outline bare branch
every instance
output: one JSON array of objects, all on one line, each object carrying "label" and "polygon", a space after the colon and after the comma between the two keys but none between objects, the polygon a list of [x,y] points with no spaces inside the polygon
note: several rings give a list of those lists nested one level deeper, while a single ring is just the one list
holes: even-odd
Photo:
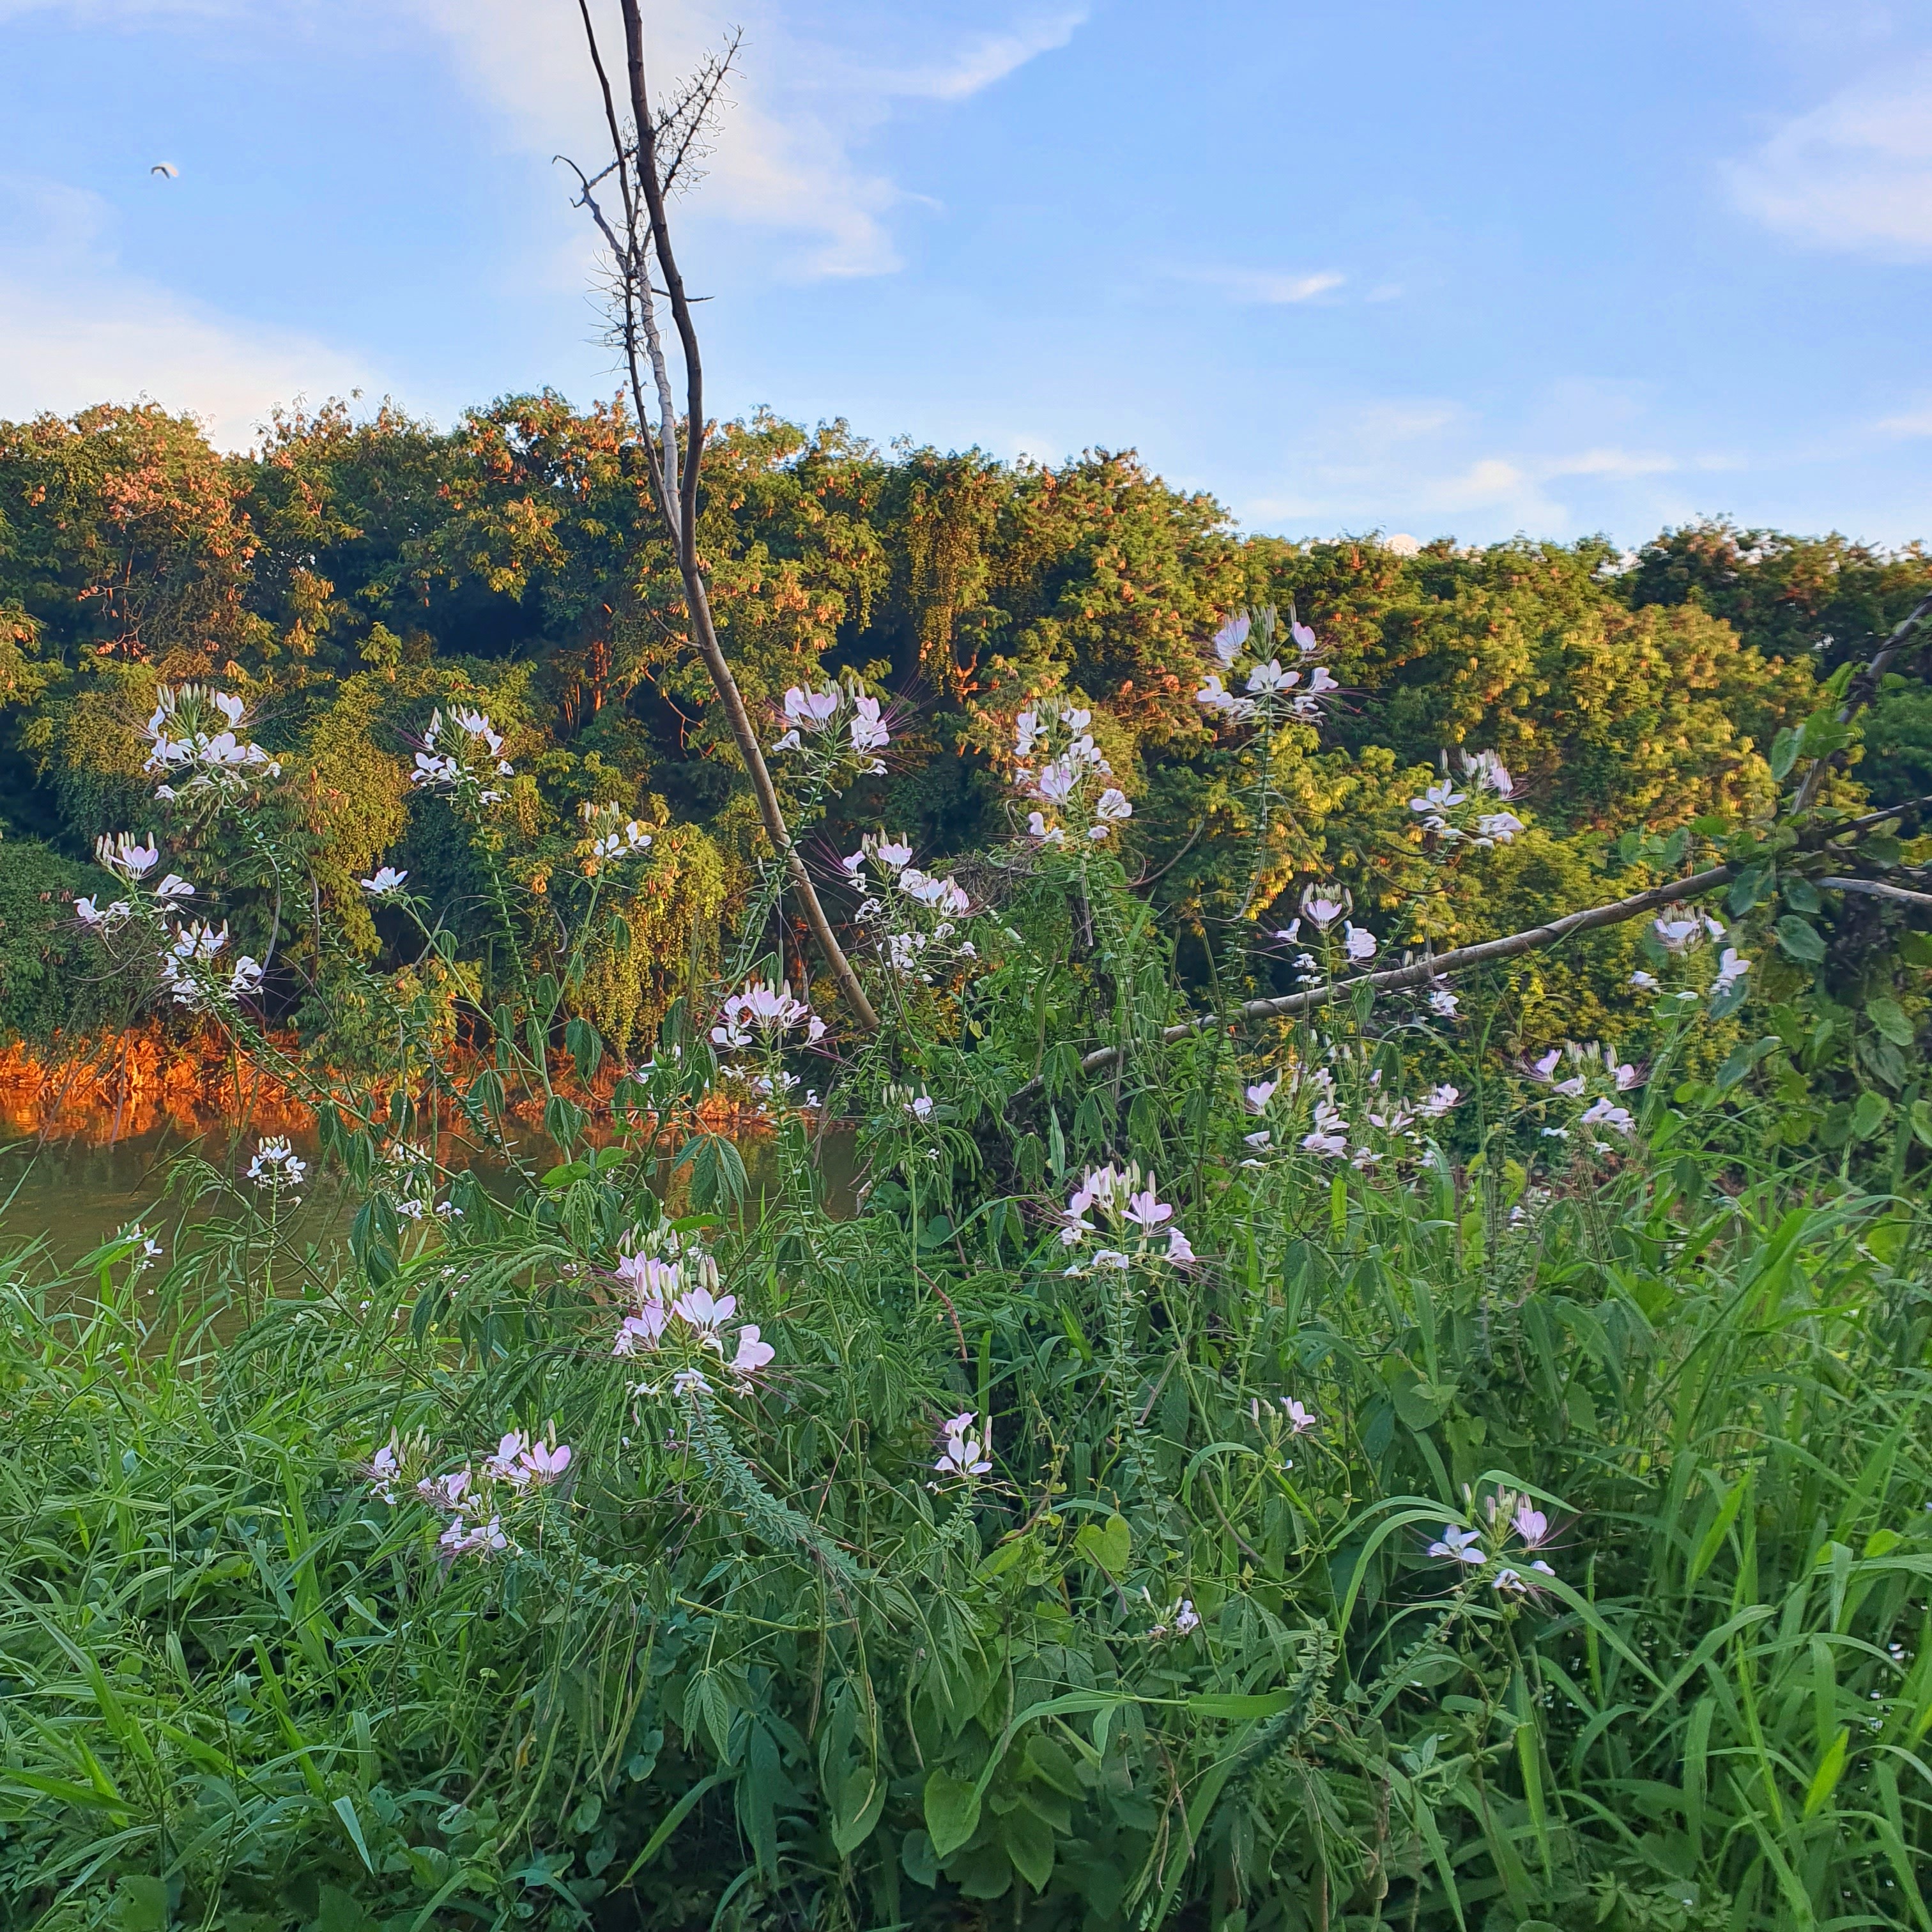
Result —
[{"label": "bare branch", "polygon": [[1826,877],[1816,880],[1819,886],[1844,892],[1858,894],[1926,907],[1932,907],[1932,894],[1914,891],[1883,882],[1851,878]]}]

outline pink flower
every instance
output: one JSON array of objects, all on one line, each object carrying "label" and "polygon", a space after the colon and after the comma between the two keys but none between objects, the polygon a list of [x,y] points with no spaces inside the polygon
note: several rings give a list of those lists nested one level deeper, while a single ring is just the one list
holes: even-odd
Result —
[{"label": "pink flower", "polygon": [[736,1305],[735,1296],[715,1297],[707,1288],[697,1287],[682,1295],[674,1305],[675,1312],[702,1336],[708,1339],[714,1338],[719,1327],[734,1314]]},{"label": "pink flower", "polygon": [[1281,1404],[1288,1418],[1292,1434],[1298,1436],[1312,1432],[1317,1426],[1318,1418],[1297,1399],[1281,1398]]},{"label": "pink flower", "polygon": [[1548,1532],[1548,1519],[1544,1513],[1526,1503],[1518,1508],[1513,1520],[1514,1526],[1526,1546],[1532,1549],[1540,1547]]},{"label": "pink flower", "polygon": [[1172,1205],[1159,1202],[1151,1189],[1132,1194],[1123,1212],[1124,1219],[1151,1233],[1172,1217]]},{"label": "pink flower", "polygon": [[529,1480],[543,1484],[557,1480],[568,1467],[573,1454],[570,1445],[540,1442],[533,1443],[520,1459]]},{"label": "pink flower", "polygon": [[734,1373],[742,1377],[752,1376],[768,1366],[775,1357],[775,1348],[763,1340],[758,1324],[747,1324],[738,1331],[736,1353],[730,1364]]},{"label": "pink flower", "polygon": [[1168,1228],[1167,1233],[1168,1244],[1166,1258],[1171,1263],[1178,1265],[1191,1262],[1197,1258],[1186,1237],[1180,1228]]}]

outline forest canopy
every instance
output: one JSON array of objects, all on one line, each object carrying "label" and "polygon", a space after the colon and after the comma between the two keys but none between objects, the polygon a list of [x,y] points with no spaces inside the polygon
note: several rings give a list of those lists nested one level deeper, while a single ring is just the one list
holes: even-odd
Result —
[{"label": "forest canopy", "polygon": [[[1777,731],[1802,722],[1833,668],[1864,657],[1932,584],[1927,555],[1705,522],[1666,532],[1628,556],[1605,539],[1393,549],[1371,536],[1302,543],[1242,533],[1216,501],[1170,488],[1130,453],[1092,450],[1056,466],[865,442],[840,422],[808,430],[764,412],[710,432],[699,532],[724,645],[754,713],[775,721],[784,688],[845,671],[892,701],[892,768],[848,794],[826,836],[887,824],[928,852],[961,853],[1005,829],[999,724],[1027,699],[1055,694],[1082,702],[1136,806],[1128,851],[1142,888],[1185,932],[1222,900],[1243,804],[1193,693],[1202,642],[1231,610],[1275,604],[1316,629],[1344,688],[1323,739],[1294,749],[1283,772],[1276,895],[1310,874],[1341,880],[1399,944],[1480,939],[1598,897],[1618,834],[1764,810],[1775,791],[1766,756]],[[68,904],[99,884],[92,844],[151,814],[140,728],[160,686],[212,677],[246,695],[261,742],[301,776],[302,832],[326,906],[372,957],[386,941],[356,877],[390,855],[440,902],[464,899],[463,859],[410,792],[411,744],[437,703],[483,701],[516,746],[518,864],[539,890],[588,805],[614,804],[672,836],[626,958],[594,963],[594,1018],[620,1049],[653,1022],[683,960],[714,945],[717,919],[754,866],[761,835],[736,755],[689,638],[679,578],[620,406],[574,408],[550,392],[504,399],[439,430],[387,405],[359,417],[344,402],[280,413],[250,453],[216,451],[193,418],[144,404],[0,424],[0,1033],[36,1040],[103,1017],[86,978],[62,970],[74,940]],[[1508,848],[1470,858],[1492,875],[1454,908],[1427,887],[1410,796],[1459,748],[1502,758],[1530,830]],[[1932,705],[1909,686],[1882,694],[1842,796],[1889,804],[1932,790]],[[1628,968],[1612,940],[1588,964],[1549,966],[1526,992],[1514,1022],[1525,1042],[1604,1025]],[[301,1021],[301,936],[262,882],[225,878],[225,902],[284,934],[284,1016]]]}]

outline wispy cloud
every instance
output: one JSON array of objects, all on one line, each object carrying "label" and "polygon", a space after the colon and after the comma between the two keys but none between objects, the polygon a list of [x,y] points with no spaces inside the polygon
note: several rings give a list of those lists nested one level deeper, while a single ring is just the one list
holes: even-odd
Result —
[{"label": "wispy cloud", "polygon": [[[905,100],[965,101],[1069,40],[1087,16],[1084,7],[1036,15],[957,44],[932,44],[892,67],[855,62],[846,47],[797,38],[772,0],[727,9],[719,0],[674,0],[652,9],[647,58],[659,88],[717,50],[729,24],[744,22],[748,56],[730,88],[731,104],[706,164],[705,211],[791,238],[784,266],[808,278],[865,276],[892,272],[901,261],[888,218],[911,197],[856,158],[860,146]],[[464,73],[518,140],[544,154],[573,143],[584,154],[601,154],[608,145],[572,9],[536,8],[527,0],[404,0],[416,16],[446,39]],[[620,52],[622,40],[608,0],[592,0],[608,62]]]},{"label": "wispy cloud", "polygon": [[40,410],[70,410],[106,399],[128,402],[144,397],[200,417],[219,446],[244,448],[274,404],[303,394],[315,397],[377,386],[368,364],[316,338],[225,316],[120,266],[112,242],[112,218],[106,204],[93,194],[42,179],[0,176],[0,418],[25,416]]},{"label": "wispy cloud", "polygon": [[1904,66],[1852,85],[1777,129],[1755,153],[1730,164],[1726,172],[1733,194],[1743,209],[1774,230],[1812,246],[1894,260],[1917,260],[1932,254],[1932,56],[1921,56]]},{"label": "wispy cloud", "polygon": [[1880,435],[1902,440],[1932,437],[1932,404],[1888,416],[1878,421],[1874,426]]},{"label": "wispy cloud", "polygon": [[1218,288],[1237,302],[1265,305],[1289,305],[1307,302],[1344,285],[1347,278],[1340,272],[1328,270],[1293,274],[1234,267],[1176,268],[1169,272],[1175,279]]},{"label": "wispy cloud", "polygon": [[934,62],[901,74],[879,76],[881,92],[894,95],[947,100],[963,100],[1003,80],[1040,56],[1065,46],[1088,16],[1084,6],[1048,14],[1004,31],[984,34]]}]

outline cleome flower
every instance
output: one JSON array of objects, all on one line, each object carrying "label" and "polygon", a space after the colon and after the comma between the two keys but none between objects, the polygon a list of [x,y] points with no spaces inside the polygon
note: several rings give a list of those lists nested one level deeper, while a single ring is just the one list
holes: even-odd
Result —
[{"label": "cleome flower", "polygon": [[499,802],[504,794],[490,782],[513,776],[513,766],[501,756],[505,741],[486,714],[471,708],[455,706],[446,720],[440,709],[435,710],[415,756],[410,782],[424,789],[464,794],[485,805]]},{"label": "cleome flower", "polygon": [[1131,1162],[1121,1168],[1111,1164],[1088,1169],[1069,1198],[1061,1221],[1060,1240],[1068,1249],[1078,1249],[1104,1230],[1113,1238],[1109,1245],[1099,1247],[1083,1262],[1077,1258],[1065,1273],[1077,1276],[1094,1268],[1126,1270],[1136,1263],[1157,1259],[1181,1266],[1196,1258],[1185,1234],[1172,1224],[1173,1207],[1160,1199],[1155,1180]]},{"label": "cleome flower", "polygon": [[247,1171],[247,1178],[258,1186],[274,1190],[299,1188],[305,1175],[307,1163],[296,1155],[286,1137],[279,1137],[262,1140]]},{"label": "cleome flower", "polygon": [[[1223,624],[1209,642],[1211,664],[1196,694],[1198,704],[1232,724],[1242,725],[1259,720],[1266,726],[1292,718],[1310,723],[1318,719],[1330,696],[1340,688],[1327,667],[1313,661],[1322,649],[1312,629],[1292,619],[1288,632],[1296,661],[1285,665],[1279,647],[1279,626],[1276,610],[1268,606],[1256,613],[1240,611]],[[1241,692],[1230,688],[1238,681]]]},{"label": "cleome flower", "polygon": [[157,787],[156,796],[166,800],[208,792],[229,794],[248,782],[250,773],[272,778],[280,776],[280,765],[254,741],[237,736],[246,713],[243,700],[231,694],[191,684],[158,689],[156,708],[142,730],[150,748],[142,770],[161,774],[166,782]]},{"label": "cleome flower", "polygon": [[991,1427],[984,1431],[985,1448],[977,1434],[978,1417],[970,1412],[950,1418],[941,1426],[940,1456],[932,1466],[942,1476],[969,1482],[991,1472],[993,1466],[988,1457]]}]

